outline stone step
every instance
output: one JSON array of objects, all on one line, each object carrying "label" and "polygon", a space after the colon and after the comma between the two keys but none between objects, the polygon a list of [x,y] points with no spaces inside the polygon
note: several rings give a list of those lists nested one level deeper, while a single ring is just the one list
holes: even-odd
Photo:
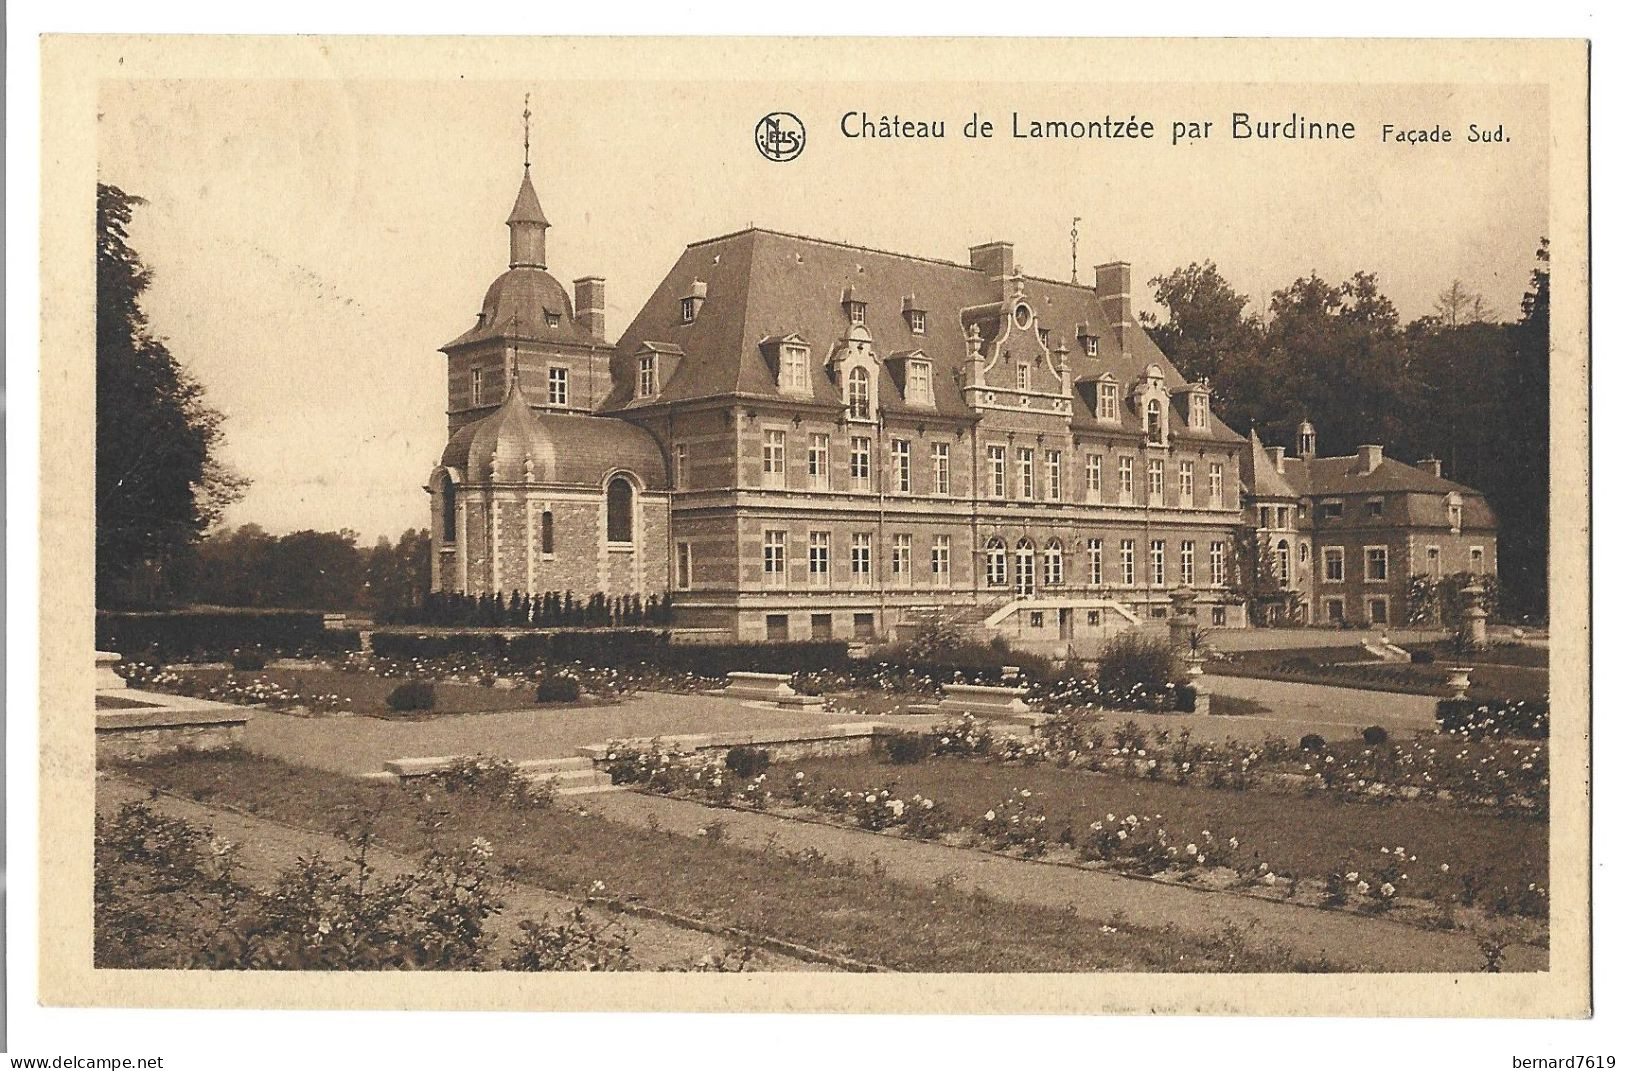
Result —
[{"label": "stone step", "polygon": [[612,780],[608,773],[589,767],[585,769],[570,769],[558,771],[526,771],[526,779],[534,783],[550,781],[560,788],[607,784]]},{"label": "stone step", "polygon": [[607,783],[599,785],[567,787],[558,789],[555,795],[559,798],[586,795],[612,793],[628,791],[630,786],[622,785],[616,785]]},{"label": "stone step", "polygon": [[527,760],[517,763],[518,768],[525,773],[556,772],[571,770],[591,770],[593,765],[590,759],[580,756]]}]

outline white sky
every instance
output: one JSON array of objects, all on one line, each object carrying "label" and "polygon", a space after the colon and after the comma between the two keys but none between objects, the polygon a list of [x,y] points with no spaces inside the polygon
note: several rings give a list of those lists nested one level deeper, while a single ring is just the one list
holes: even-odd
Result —
[{"label": "white sky", "polygon": [[[1137,308],[1150,307],[1150,277],[1207,258],[1262,308],[1269,292],[1313,271],[1335,280],[1368,269],[1407,319],[1430,311],[1434,295],[1458,276],[1504,316],[1514,317],[1547,216],[1545,104],[1538,91],[1476,87],[961,85],[742,85],[616,83],[182,82],[104,83],[100,121],[101,178],[146,198],[131,238],[157,275],[146,305],[153,323],[227,416],[225,460],[253,482],[227,523],[257,522],[272,530],[355,528],[365,541],[428,523],[422,484],[444,444],[444,359],[436,349],[470,325],[486,287],[506,266],[505,218],[519,181],[521,97],[533,95],[535,179],[550,222],[549,264],[563,283],[586,273],[608,277],[610,337],[617,335],[687,243],[751,224],[960,261],[972,243],[1006,238],[1029,274],[1067,277],[1071,217],[1082,216],[1079,258],[1085,282],[1094,263],[1120,258],[1133,262]],[[1361,137],[1353,143],[1167,142],[1172,119],[1210,119],[1221,136],[1234,110],[1283,120],[1291,113],[1358,123]],[[1010,111],[1038,117],[1137,117],[1158,123],[1157,139],[1144,143],[1010,141]],[[842,112],[947,120],[952,137],[943,142],[845,141],[837,131]],[[791,165],[762,161],[749,138],[757,117],[771,110],[795,111],[809,126],[808,150]],[[1381,123],[1454,128],[1456,144],[1405,148],[1379,142]],[[1506,126],[1509,144],[1477,147],[1461,142],[1468,122]],[[999,139],[972,143],[956,135],[972,111],[994,120]]]}]

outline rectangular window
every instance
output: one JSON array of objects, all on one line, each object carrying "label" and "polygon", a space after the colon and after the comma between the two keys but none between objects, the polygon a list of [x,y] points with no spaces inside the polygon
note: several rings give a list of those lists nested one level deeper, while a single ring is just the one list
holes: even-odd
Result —
[{"label": "rectangular window", "polygon": [[548,404],[555,406],[565,406],[569,404],[568,378],[568,369],[561,367],[553,366],[548,369]]},{"label": "rectangular window", "polygon": [[1116,385],[1102,382],[1098,387],[1099,401],[1097,419],[1115,421],[1119,419],[1119,411]]},{"label": "rectangular window", "polygon": [[1102,540],[1094,537],[1086,541],[1086,555],[1087,583],[1097,587],[1103,585],[1103,549]]},{"label": "rectangular window", "polygon": [[1182,460],[1179,464],[1179,492],[1181,505],[1186,506],[1192,505],[1194,500],[1194,462]]},{"label": "rectangular window", "polygon": [[927,405],[932,402],[931,373],[931,364],[926,360],[910,360],[908,366],[907,395],[910,402],[917,405]]},{"label": "rectangular window", "polygon": [[767,614],[765,618],[766,639],[770,642],[782,642],[789,640],[789,619],[787,614]]},{"label": "rectangular window", "polygon": [[892,575],[901,579],[906,582],[911,578],[912,572],[911,556],[912,546],[911,536],[907,534],[895,534],[893,540],[891,563]]},{"label": "rectangular window", "polygon": [[1227,582],[1226,573],[1226,550],[1225,543],[1221,541],[1212,541],[1210,545],[1210,582],[1214,587],[1222,586]]},{"label": "rectangular window", "polygon": [[1327,582],[1342,582],[1344,578],[1344,550],[1340,547],[1328,547],[1323,549],[1323,579]]},{"label": "rectangular window", "polygon": [[780,530],[766,530],[763,537],[763,561],[764,585],[771,587],[781,587],[785,584],[787,532]]},{"label": "rectangular window", "polygon": [[639,357],[638,392],[638,397],[649,397],[655,393],[657,379],[656,368],[656,359],[654,355],[644,355]]},{"label": "rectangular window", "polygon": [[1484,573],[1485,556],[1484,548],[1480,546],[1472,546],[1469,551],[1470,563],[1470,572],[1476,575]]},{"label": "rectangular window", "polygon": [[1164,491],[1164,462],[1160,459],[1149,459],[1147,469],[1147,487],[1150,504],[1162,504]]},{"label": "rectangular window", "polygon": [[1325,602],[1327,619],[1328,623],[1342,625],[1345,621],[1344,601],[1340,598],[1328,598]]},{"label": "rectangular window", "polygon": [[1191,393],[1190,400],[1191,428],[1201,430],[1208,428],[1209,424],[1208,415],[1208,399],[1206,395],[1198,393]]},{"label": "rectangular window", "polygon": [[1318,507],[1318,520],[1322,521],[1340,519],[1343,514],[1342,502],[1337,500],[1322,502]]},{"label": "rectangular window", "polygon": [[1379,597],[1368,599],[1368,617],[1371,624],[1376,625],[1385,625],[1389,623],[1388,616],[1388,599]]},{"label": "rectangular window", "polygon": [[1365,516],[1373,518],[1378,518],[1383,516],[1384,506],[1384,501],[1380,498],[1368,499],[1365,503]]},{"label": "rectangular window", "polygon": [[697,309],[697,300],[693,297],[686,297],[680,300],[680,308],[681,322],[685,324],[689,324],[695,321]]},{"label": "rectangular window", "polygon": [[1278,506],[1275,511],[1276,521],[1276,527],[1283,530],[1289,528],[1290,512],[1289,508],[1285,506]]},{"label": "rectangular window", "polygon": [[1165,585],[1165,541],[1160,539],[1150,541],[1150,581],[1152,585],[1160,587]]},{"label": "rectangular window", "polygon": [[1025,362],[1018,362],[1016,368],[1016,390],[1024,392],[1030,390],[1031,368],[1029,364]]},{"label": "rectangular window", "polygon": [[831,535],[828,531],[813,531],[809,533],[808,555],[809,577],[810,584],[815,587],[827,587],[829,583]]},{"label": "rectangular window", "polygon": [[874,638],[875,632],[874,614],[867,612],[862,613],[854,613],[853,617],[855,638],[867,640]]},{"label": "rectangular window", "polygon": [[1258,506],[1259,527],[1267,529],[1271,526],[1272,510],[1270,506]]},{"label": "rectangular window", "polygon": [[1426,551],[1427,574],[1430,578],[1437,579],[1441,577],[1442,571],[1440,548],[1436,546],[1427,546]]},{"label": "rectangular window", "polygon": [[909,494],[911,490],[911,445],[909,441],[901,439],[893,439],[891,444],[892,488],[893,492],[899,494]]},{"label": "rectangular window", "polygon": [[991,498],[1002,499],[1007,498],[1006,465],[1006,451],[1004,446],[988,446],[989,478],[988,493]]},{"label": "rectangular window", "polygon": [[809,389],[808,367],[808,351],[797,346],[786,346],[781,349],[780,362],[780,388],[798,391],[805,391]]},{"label": "rectangular window", "polygon": [[688,448],[686,443],[678,443],[673,446],[673,472],[676,489],[681,490],[686,489],[688,485]]},{"label": "rectangular window", "polygon": [[951,552],[950,537],[946,535],[938,535],[933,537],[931,553],[931,569],[933,586],[942,588],[950,585]]},{"label": "rectangular window", "polygon": [[1386,581],[1388,577],[1388,553],[1386,547],[1366,547],[1364,553],[1364,561],[1365,565],[1364,576],[1366,581]]},{"label": "rectangular window", "polygon": [[1098,499],[1102,489],[1102,478],[1103,456],[1098,454],[1089,454],[1086,458],[1086,471],[1085,488],[1086,496],[1092,500]]},{"label": "rectangular window", "polygon": [[692,583],[692,548],[689,542],[680,542],[676,544],[675,581],[678,590],[689,590]]},{"label": "rectangular window", "polygon": [[851,324],[860,326],[865,324],[866,318],[866,302],[858,301],[852,301],[848,303],[849,307],[849,318]]},{"label": "rectangular window", "polygon": [[950,491],[950,444],[943,442],[932,443],[933,482],[935,495],[948,495]]},{"label": "rectangular window", "polygon": [[818,489],[829,488],[830,458],[830,436],[826,433],[811,433],[809,437],[807,464],[808,468],[809,486]]},{"label": "rectangular window", "polygon": [[1133,540],[1121,540],[1120,545],[1120,575],[1122,584],[1132,586],[1135,582],[1135,545]]},{"label": "rectangular window", "polygon": [[1132,500],[1134,479],[1134,462],[1132,457],[1122,455],[1119,459],[1119,467],[1118,491],[1120,500],[1127,501]]},{"label": "rectangular window", "polygon": [[854,533],[852,537],[850,562],[853,584],[859,586],[868,586],[871,581],[872,572],[871,565],[872,538],[869,533]]},{"label": "rectangular window", "polygon": [[855,436],[850,439],[849,474],[853,488],[867,490],[870,485],[871,439],[863,436]]},{"label": "rectangular window", "polygon": [[1209,465],[1209,504],[1210,508],[1222,506],[1223,498],[1223,468],[1221,463],[1214,462]]},{"label": "rectangular window", "polygon": [[921,310],[910,310],[908,314],[908,320],[911,333],[915,335],[925,335],[927,328],[926,312]]},{"label": "rectangular window", "polygon": [[828,613],[813,613],[811,617],[811,638],[815,640],[828,640],[833,638],[833,615]]},{"label": "rectangular window", "polygon": [[484,394],[483,369],[473,368],[469,372],[470,406],[479,406],[484,404]]},{"label": "rectangular window", "polygon": [[1049,351],[1050,330],[1047,328],[1038,328],[1037,332],[1039,341],[1042,347],[1047,351]]},{"label": "rectangular window", "polygon": [[784,487],[786,434],[783,430],[768,429],[764,434],[762,450],[762,486],[780,488]]},{"label": "rectangular window", "polygon": [[1035,629],[1042,629],[1044,626],[1044,613],[1040,610],[1029,611],[1029,627]]},{"label": "rectangular window", "polygon": [[1084,335],[1084,348],[1086,356],[1093,358],[1099,357],[1099,337],[1091,335]]},{"label": "rectangular window", "polygon": [[1195,542],[1187,540],[1181,542],[1180,553],[1180,582],[1183,587],[1195,587]]},{"label": "rectangular window", "polygon": [[1017,463],[1019,494],[1022,499],[1031,499],[1035,497],[1034,449],[1026,447],[1017,448]]},{"label": "rectangular window", "polygon": [[1047,491],[1047,497],[1052,501],[1060,501],[1063,495],[1062,453],[1058,450],[1047,450],[1045,456]]}]

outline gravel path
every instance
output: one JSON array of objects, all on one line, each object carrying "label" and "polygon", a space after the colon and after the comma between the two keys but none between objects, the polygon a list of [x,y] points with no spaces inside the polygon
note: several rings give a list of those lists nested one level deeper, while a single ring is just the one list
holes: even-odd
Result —
[{"label": "gravel path", "polygon": [[1228,727],[1231,734],[1244,739],[1258,738],[1268,731],[1295,742],[1305,733],[1315,732],[1329,740],[1356,738],[1365,727],[1379,724],[1392,733],[1435,729],[1436,697],[1311,684],[1209,674],[1204,678],[1214,694],[1251,700],[1265,706],[1269,712],[1255,715],[1212,718],[1204,728]]},{"label": "gravel path", "polygon": [[[922,888],[947,879],[1006,902],[1062,907],[1072,904],[1086,925],[1101,925],[1118,916],[1131,925],[1158,928],[1168,922],[1185,931],[1216,935],[1232,922],[1247,932],[1249,944],[1281,944],[1308,960],[1322,956],[1347,969],[1423,972],[1480,970],[1483,959],[1475,938],[1467,934],[1427,931],[1390,921],[1146,881],[1100,872],[1020,860],[977,851],[914,841],[633,792],[583,797],[584,805],[612,821],[644,827],[652,821],[673,832],[700,837],[702,828],[722,822],[730,842],[760,846],[772,843],[790,851],[813,848],[835,859],[852,859],[869,866],[876,860],[893,880]],[[1546,951],[1517,945],[1506,950],[1507,971],[1545,970]]]},{"label": "gravel path", "polygon": [[[317,854],[336,862],[349,855],[349,848],[338,837],[164,794],[153,799],[147,786],[103,772],[97,782],[97,810],[111,811],[128,802],[143,801],[161,813],[212,829],[215,833],[237,844],[244,881],[255,887],[264,889],[299,858]],[[732,942],[726,938],[656,920],[589,911],[596,920],[615,920],[631,932],[632,956],[641,969],[686,967],[707,956],[721,953]],[[521,920],[563,919],[575,906],[572,900],[529,885],[514,884],[507,890],[505,909],[487,921],[495,937],[492,948],[505,952],[520,933]],[[751,963],[754,970],[797,971],[828,971],[830,967],[759,950]],[[382,877],[393,877],[419,869],[414,861],[396,853],[374,848],[368,858]]]}]

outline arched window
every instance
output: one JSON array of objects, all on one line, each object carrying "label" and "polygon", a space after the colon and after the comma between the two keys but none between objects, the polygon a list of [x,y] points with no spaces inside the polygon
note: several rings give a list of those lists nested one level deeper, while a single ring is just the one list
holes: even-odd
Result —
[{"label": "arched window", "polygon": [[866,368],[856,367],[849,372],[847,380],[847,395],[849,416],[856,419],[868,419],[870,415],[870,377]]},{"label": "arched window", "polygon": [[1146,433],[1150,441],[1158,443],[1163,442],[1162,429],[1162,408],[1159,399],[1151,398],[1146,401]]},{"label": "arched window", "polygon": [[1051,539],[1046,545],[1044,552],[1043,565],[1043,582],[1046,587],[1060,587],[1064,581],[1064,563],[1063,548],[1059,539]]},{"label": "arched window", "polygon": [[456,494],[455,485],[450,475],[442,476],[439,490],[441,519],[441,538],[443,543],[451,544],[457,542]]},{"label": "arched window", "polygon": [[1032,595],[1035,590],[1035,548],[1029,540],[1023,538],[1016,544],[1014,559],[1016,593],[1020,595]]},{"label": "arched window", "polygon": [[1276,567],[1277,578],[1283,586],[1290,584],[1290,574],[1291,556],[1288,542],[1283,539],[1278,542],[1275,549]]},{"label": "arched window", "polygon": [[555,552],[554,528],[554,516],[552,510],[544,510],[541,519],[541,553],[550,555]]},{"label": "arched window", "polygon": [[623,477],[616,477],[609,482],[607,490],[607,536],[610,543],[629,543],[633,541],[633,489],[630,481]]},{"label": "arched window", "polygon": [[987,558],[986,569],[988,587],[1001,587],[1007,585],[1007,570],[1008,566],[1006,544],[995,536],[986,543]]}]

